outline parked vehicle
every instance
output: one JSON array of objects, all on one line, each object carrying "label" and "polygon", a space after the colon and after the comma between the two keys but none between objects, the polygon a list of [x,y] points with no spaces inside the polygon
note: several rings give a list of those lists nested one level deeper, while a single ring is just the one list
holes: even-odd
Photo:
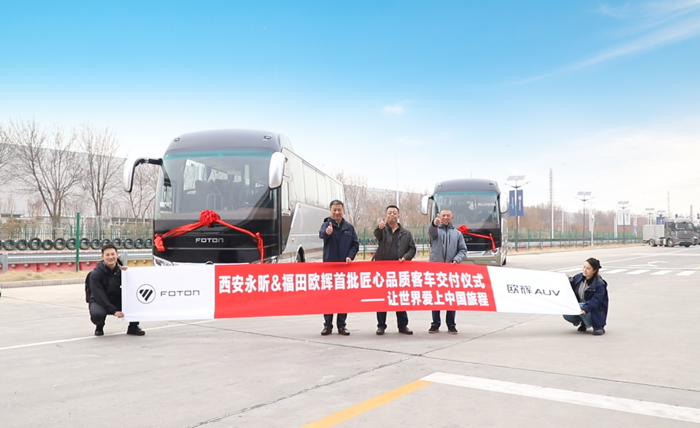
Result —
[{"label": "parked vehicle", "polygon": [[643,225],[643,241],[653,247],[660,246],[672,247],[676,245],[681,245],[687,247],[697,244],[697,234],[696,229],[691,220],[686,218],[676,218],[672,219],[667,219],[663,225]]},{"label": "parked vehicle", "polygon": [[[244,130],[220,130],[196,132],[182,135],[172,141],[161,158],[142,157],[126,163],[124,181],[126,192],[131,191],[135,167],[146,162],[161,166],[155,201],[153,261],[155,265],[162,266],[184,263],[258,263],[264,253],[264,262],[292,261],[304,262],[312,255],[320,256],[323,243],[318,237],[318,229],[328,215],[328,203],[335,199],[343,199],[343,188],[340,182],[322,172],[298,156],[285,135],[262,131]],[[209,227],[193,228],[199,218],[202,225],[203,217]],[[264,248],[259,248],[255,233],[262,238]]]},{"label": "parked vehicle", "polygon": [[502,216],[500,197],[500,191],[497,183],[491,180],[475,179],[459,179],[437,183],[432,195],[423,196],[421,207],[422,213],[430,215],[431,222],[442,209],[450,209],[453,214],[453,224],[455,228],[461,228],[469,252],[463,263],[500,266],[506,264],[508,243],[507,222]]}]

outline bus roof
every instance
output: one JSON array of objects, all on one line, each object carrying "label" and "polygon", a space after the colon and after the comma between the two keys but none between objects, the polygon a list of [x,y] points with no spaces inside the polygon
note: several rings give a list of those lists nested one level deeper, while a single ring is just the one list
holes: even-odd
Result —
[{"label": "bus roof", "polygon": [[455,180],[451,180],[439,182],[435,185],[434,193],[459,192],[467,192],[471,191],[482,192],[492,192],[500,194],[500,190],[497,183],[493,180],[477,179],[457,179]]},{"label": "bus roof", "polygon": [[238,130],[230,129],[228,130],[212,130],[187,133],[173,139],[166,150],[167,152],[174,151],[198,149],[196,150],[241,148],[252,149],[266,149],[272,151],[280,151],[283,146],[292,148],[287,138],[280,134],[259,130]]}]

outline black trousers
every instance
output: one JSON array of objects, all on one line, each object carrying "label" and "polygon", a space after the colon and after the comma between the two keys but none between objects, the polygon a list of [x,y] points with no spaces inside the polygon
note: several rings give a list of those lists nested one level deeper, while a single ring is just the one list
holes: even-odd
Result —
[{"label": "black trousers", "polygon": [[[408,326],[408,317],[406,311],[400,311],[396,312],[397,324],[398,328],[402,328]],[[387,316],[387,312],[377,312],[377,322],[378,320],[377,328],[387,328],[386,321]]]},{"label": "black trousers", "polygon": [[[337,314],[337,327],[341,328],[346,327],[346,325],[347,313],[343,314],[338,313],[340,314]],[[324,314],[324,326],[327,327],[333,327],[333,314]]]},{"label": "black trousers", "polygon": [[[112,315],[107,313],[107,312],[99,303],[95,302],[90,302],[89,307],[90,317],[93,324],[100,327],[104,326],[107,315]],[[138,326],[140,322],[129,322],[130,326],[135,325],[133,326]]]}]

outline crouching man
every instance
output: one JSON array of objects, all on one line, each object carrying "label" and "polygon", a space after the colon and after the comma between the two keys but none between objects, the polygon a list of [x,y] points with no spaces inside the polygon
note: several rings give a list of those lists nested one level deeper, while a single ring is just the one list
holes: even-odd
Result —
[{"label": "crouching man", "polygon": [[[90,292],[89,301],[89,309],[91,321],[96,327],[94,335],[99,336],[105,335],[103,329],[107,315],[113,315],[119,318],[123,318],[121,292],[121,271],[128,268],[122,265],[118,259],[118,253],[116,247],[111,244],[106,244],[101,248],[102,260],[97,265],[94,270],[90,272],[88,282]],[[126,334],[142,336],[146,333],[139,327],[138,322],[130,322]]]}]

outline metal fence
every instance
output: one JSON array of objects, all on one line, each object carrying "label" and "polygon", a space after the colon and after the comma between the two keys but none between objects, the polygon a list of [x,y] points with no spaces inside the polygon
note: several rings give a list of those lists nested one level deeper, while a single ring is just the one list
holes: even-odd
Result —
[{"label": "metal fence", "polygon": [[141,220],[137,219],[109,217],[81,217],[78,213],[77,217],[63,217],[54,222],[50,217],[38,217],[26,218],[10,216],[1,218],[0,227],[0,248],[7,251],[65,250],[74,250],[77,246],[84,250],[99,248],[106,243],[114,243],[118,248],[135,249],[150,248],[152,244],[152,221],[148,219]]}]

